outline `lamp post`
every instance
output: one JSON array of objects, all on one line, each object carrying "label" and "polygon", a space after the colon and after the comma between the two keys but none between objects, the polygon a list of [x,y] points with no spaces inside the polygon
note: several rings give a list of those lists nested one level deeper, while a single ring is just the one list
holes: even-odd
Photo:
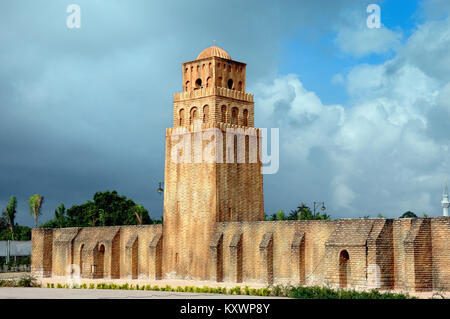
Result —
[{"label": "lamp post", "polygon": [[443,209],[443,216],[449,216],[449,212],[448,214],[450,204],[449,199],[447,183],[447,178],[445,178],[444,183],[444,185],[443,198],[441,202]]},{"label": "lamp post", "polygon": [[326,209],[325,205],[324,207],[324,202],[318,202],[314,201],[314,207],[313,212],[314,210],[314,215],[316,215],[316,210],[319,206],[320,204],[323,205],[319,208],[323,211],[327,210]]},{"label": "lamp post", "polygon": [[159,186],[157,190],[157,192],[161,195],[164,191],[164,189],[162,187],[162,182],[159,182]]}]

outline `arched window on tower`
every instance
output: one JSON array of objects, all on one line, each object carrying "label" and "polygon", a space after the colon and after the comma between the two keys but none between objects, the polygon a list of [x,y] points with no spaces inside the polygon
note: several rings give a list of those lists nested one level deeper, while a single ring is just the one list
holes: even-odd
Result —
[{"label": "arched window on tower", "polygon": [[201,89],[202,87],[202,80],[199,78],[198,78],[195,83],[195,89]]},{"label": "arched window on tower", "polygon": [[238,86],[238,90],[241,91],[243,90],[243,85],[242,81],[239,81]]},{"label": "arched window on tower", "polygon": [[184,124],[184,109],[180,109],[179,114],[179,126],[185,125]]},{"label": "arched window on tower", "polygon": [[248,110],[246,109],[244,109],[243,114],[243,126],[248,126]]},{"label": "arched window on tower", "polygon": [[226,121],[227,109],[225,105],[224,104],[221,108],[221,121],[224,123],[228,122]]},{"label": "arched window on tower", "polygon": [[197,107],[192,107],[190,112],[190,116],[191,120],[190,124],[194,124],[195,120],[199,119],[198,118],[198,112]]},{"label": "arched window on tower", "polygon": [[212,87],[212,79],[213,78],[209,77],[207,79],[206,87],[208,88]]},{"label": "arched window on tower", "polygon": [[222,87],[222,77],[218,77],[217,79],[217,83],[216,86],[218,87]]},{"label": "arched window on tower", "polygon": [[190,81],[187,81],[185,84],[185,91],[189,91],[190,89]]},{"label": "arched window on tower", "polygon": [[203,108],[203,123],[207,123],[209,119],[209,106],[207,105],[206,104]]},{"label": "arched window on tower", "polygon": [[229,79],[227,83],[228,90],[229,89],[233,89],[233,80],[231,79]]},{"label": "arched window on tower", "polygon": [[231,116],[232,114],[231,124],[233,124],[237,125],[238,123],[238,117],[239,109],[237,107],[233,107],[232,110]]}]

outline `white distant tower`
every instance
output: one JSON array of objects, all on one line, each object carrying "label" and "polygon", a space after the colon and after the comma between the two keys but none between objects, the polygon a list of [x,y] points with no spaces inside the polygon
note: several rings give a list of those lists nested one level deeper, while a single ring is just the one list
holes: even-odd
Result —
[{"label": "white distant tower", "polygon": [[447,180],[445,177],[444,183],[444,187],[443,198],[441,203],[443,208],[443,216],[449,216],[448,213],[448,209],[450,205],[448,193]]}]

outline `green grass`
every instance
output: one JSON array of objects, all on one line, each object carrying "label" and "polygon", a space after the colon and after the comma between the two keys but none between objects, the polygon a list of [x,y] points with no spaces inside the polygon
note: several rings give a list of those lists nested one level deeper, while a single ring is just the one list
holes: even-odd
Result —
[{"label": "green grass", "polygon": [[288,288],[287,292],[289,297],[293,298],[308,299],[408,299],[413,298],[406,294],[386,292],[382,293],[375,289],[368,291],[360,291],[340,289],[334,289],[326,287],[305,287],[299,286],[301,287],[294,287]]},{"label": "green grass", "polygon": [[[163,287],[147,285],[135,285],[126,283],[121,285],[101,283],[95,284],[91,283],[88,287],[87,284],[77,285],[57,284],[56,288],[93,289],[107,289],[130,290],[164,291],[173,292],[204,293],[239,295],[266,296],[286,297],[304,299],[404,299],[415,298],[406,294],[387,292],[381,292],[377,290],[364,291],[360,291],[340,289],[334,289],[327,287],[311,286],[313,287],[297,286],[283,286],[279,285],[256,289],[246,286],[242,288],[238,286],[232,288],[218,287],[199,287],[187,286],[183,287],[179,286],[175,288],[168,285]],[[47,288],[55,288],[55,284],[51,283],[47,283]]]}]

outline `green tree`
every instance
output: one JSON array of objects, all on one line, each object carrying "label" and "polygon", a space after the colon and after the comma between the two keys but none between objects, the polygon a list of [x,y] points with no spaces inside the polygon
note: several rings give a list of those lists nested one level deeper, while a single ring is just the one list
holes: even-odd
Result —
[{"label": "green tree", "polygon": [[7,227],[11,236],[11,239],[14,240],[15,238],[14,239],[15,218],[17,211],[17,200],[15,196],[11,196],[8,202],[6,210],[2,214]]},{"label": "green tree", "polygon": [[320,213],[320,211],[313,213],[310,208],[305,204],[303,202],[294,210],[292,210],[288,218],[288,219],[307,220],[329,220],[330,216],[325,213]]},{"label": "green tree", "polygon": [[[76,205],[66,210],[63,220],[64,227],[78,227],[101,226],[132,225],[140,225],[156,223],[161,223],[160,219],[153,221],[150,217],[148,211],[141,205],[134,203],[133,199],[128,199],[124,196],[120,196],[116,191],[107,191],[103,192],[96,192],[92,200],[88,200],[85,204]],[[59,227],[58,219],[55,211],[55,218],[41,226],[50,228]]]},{"label": "green tree", "polygon": [[404,213],[399,217],[402,218],[417,218],[418,216],[414,213],[410,211],[408,211]]},{"label": "green tree", "polygon": [[286,218],[285,214],[283,210],[279,210],[277,214],[276,215],[276,220],[279,221],[285,220]]},{"label": "green tree", "polygon": [[56,225],[60,228],[65,227],[66,223],[66,218],[65,213],[66,215],[66,210],[64,204],[61,203],[57,208],[55,211],[55,219]]},{"label": "green tree", "polygon": [[34,194],[36,195],[31,196],[28,201],[30,210],[30,216],[31,214],[34,218],[35,222],[35,227],[37,227],[37,224],[38,218],[41,214],[41,208],[44,201],[44,197],[38,194]]}]

